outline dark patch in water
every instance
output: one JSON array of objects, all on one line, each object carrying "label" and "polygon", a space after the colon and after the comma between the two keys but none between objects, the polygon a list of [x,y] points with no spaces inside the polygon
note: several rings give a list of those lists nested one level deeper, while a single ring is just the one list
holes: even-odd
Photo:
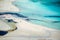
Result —
[{"label": "dark patch in water", "polygon": [[60,23],[60,21],[54,21],[51,23]]},{"label": "dark patch in water", "polygon": [[0,15],[9,14],[13,15],[17,15],[19,17],[26,18],[28,17],[17,13],[7,12],[2,12],[4,13],[0,13]]},{"label": "dark patch in water", "polygon": [[60,18],[60,16],[43,16],[46,17],[56,17]]},{"label": "dark patch in water", "polygon": [[[33,19],[25,19],[28,21],[34,20],[39,21],[46,22],[50,22],[48,21],[43,20]],[[60,21],[49,21],[52,23],[60,23]]]},{"label": "dark patch in water", "polygon": [[32,2],[38,2],[40,0],[29,0]]},{"label": "dark patch in water", "polygon": [[38,2],[39,2],[44,5],[49,5],[47,6],[51,5],[49,6],[55,6],[60,7],[60,0],[30,0],[30,1],[35,3]]}]

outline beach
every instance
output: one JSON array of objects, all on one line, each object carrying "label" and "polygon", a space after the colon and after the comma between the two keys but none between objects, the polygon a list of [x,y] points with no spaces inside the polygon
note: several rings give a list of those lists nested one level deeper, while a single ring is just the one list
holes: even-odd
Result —
[{"label": "beach", "polygon": [[18,17],[14,17],[13,15],[7,14],[9,15],[5,14],[7,15],[2,15],[6,18],[4,19],[11,19],[15,21],[16,22],[18,22],[16,24],[17,30],[14,31],[9,33],[4,36],[2,36],[1,35],[0,40],[59,40],[60,38],[59,39],[60,35],[59,32],[60,34],[60,30],[52,29],[53,28],[48,28],[44,26],[40,25],[38,25],[31,23],[30,22]]}]

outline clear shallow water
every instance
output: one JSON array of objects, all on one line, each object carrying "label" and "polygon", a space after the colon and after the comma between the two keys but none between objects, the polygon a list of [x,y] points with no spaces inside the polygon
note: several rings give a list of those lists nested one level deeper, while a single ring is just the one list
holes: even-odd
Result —
[{"label": "clear shallow water", "polygon": [[[14,4],[20,9],[21,9],[20,13],[18,13],[28,17],[29,21],[35,24],[39,25],[43,25],[50,28],[60,29],[60,6],[55,5],[53,4],[54,5],[50,4],[46,4],[48,3],[44,4],[37,1],[27,0],[17,0]],[[56,0],[56,1],[57,1],[58,0]],[[42,2],[43,2],[43,1],[42,0]],[[46,1],[45,0],[45,2],[46,2]],[[48,2],[49,2],[49,1],[48,0]]]}]

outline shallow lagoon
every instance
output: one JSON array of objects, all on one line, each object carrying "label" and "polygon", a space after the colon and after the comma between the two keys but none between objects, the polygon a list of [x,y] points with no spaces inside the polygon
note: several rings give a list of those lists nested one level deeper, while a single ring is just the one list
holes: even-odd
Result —
[{"label": "shallow lagoon", "polygon": [[[57,6],[50,4],[43,4],[39,2],[35,1],[27,0],[17,0],[14,4],[20,9],[21,9],[20,13],[18,13],[28,17],[29,21],[35,24],[42,25],[43,25],[50,28],[60,29],[60,24],[59,26],[60,22],[60,6],[55,5]],[[42,0],[42,2],[43,2],[43,1]],[[34,21],[34,19],[35,19],[35,20]],[[53,24],[53,25],[52,26],[52,24]]]}]

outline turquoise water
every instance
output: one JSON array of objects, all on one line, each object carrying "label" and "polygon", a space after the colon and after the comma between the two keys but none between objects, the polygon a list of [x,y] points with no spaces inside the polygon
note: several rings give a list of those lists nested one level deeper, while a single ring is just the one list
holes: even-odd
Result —
[{"label": "turquoise water", "polygon": [[[60,6],[58,5],[54,5],[53,3],[53,6],[50,2],[49,4],[49,1],[47,0],[48,2],[44,1],[44,2],[47,2],[45,4],[40,2],[36,0],[31,1],[33,0],[17,0],[14,4],[20,9],[21,9],[20,13],[18,14],[21,14],[28,17],[28,18],[30,22],[38,25],[42,25],[46,27],[57,29],[60,29]],[[54,0],[52,1],[54,2]],[[56,2],[58,0],[55,1]],[[43,2],[43,1],[42,1],[42,2]]]}]

